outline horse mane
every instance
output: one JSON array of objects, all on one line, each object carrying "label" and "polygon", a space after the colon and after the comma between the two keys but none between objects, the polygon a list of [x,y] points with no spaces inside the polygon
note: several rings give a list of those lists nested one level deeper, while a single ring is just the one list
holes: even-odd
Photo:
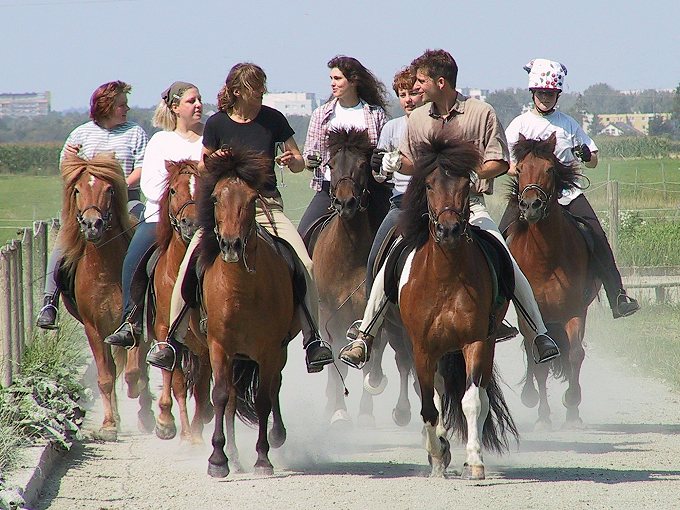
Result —
[{"label": "horse mane", "polygon": [[[375,146],[371,142],[367,130],[354,128],[334,128],[329,131],[328,136],[328,142],[331,156],[340,150],[345,150],[363,156],[369,162]],[[369,174],[367,181],[367,189],[371,197],[372,206],[368,208],[369,214],[376,215],[382,220],[386,212],[386,208],[389,207],[389,199],[391,195],[391,188],[381,183],[379,183]],[[386,206],[381,208],[378,204]]]},{"label": "horse mane", "polygon": [[61,174],[64,186],[61,221],[61,227],[59,235],[59,241],[64,250],[63,260],[65,265],[74,268],[78,261],[84,253],[87,242],[81,234],[77,218],[78,211],[76,206],[75,193],[75,185],[84,172],[88,172],[94,177],[105,181],[113,186],[114,192],[111,206],[113,218],[112,223],[117,224],[122,231],[123,236],[129,241],[133,234],[127,209],[127,187],[123,170],[121,166],[112,153],[101,153],[88,160],[75,156],[66,157],[61,164]]},{"label": "horse mane", "polygon": [[258,192],[267,184],[273,184],[274,178],[270,158],[260,152],[247,149],[233,148],[221,154],[214,153],[210,156],[204,158],[206,173],[202,174],[197,195],[198,222],[204,233],[197,248],[200,255],[200,265],[206,267],[211,264],[219,254],[219,246],[216,238],[213,233],[215,227],[214,206],[211,197],[215,187],[221,179],[238,179]]},{"label": "horse mane", "polygon": [[416,160],[413,174],[403,199],[403,208],[404,212],[400,217],[400,225],[404,239],[411,245],[419,247],[426,243],[429,235],[429,219],[425,180],[434,171],[438,171],[449,177],[470,177],[482,163],[481,153],[473,143],[462,140],[453,129],[446,127],[430,135],[426,141],[419,144],[415,153],[419,155]]},{"label": "horse mane", "polygon": [[161,252],[165,252],[169,246],[174,231],[169,219],[170,193],[170,182],[183,170],[189,168],[192,174],[199,175],[198,168],[198,162],[190,159],[184,159],[179,161],[166,161],[166,167],[168,173],[164,183],[164,191],[159,202],[159,219],[156,230],[157,240],[157,244]]},{"label": "horse mane", "polygon": [[[569,164],[565,164],[560,161],[555,154],[548,139],[544,140],[536,139],[521,139],[513,146],[513,154],[515,159],[518,163],[524,160],[530,154],[538,158],[544,159],[552,162],[554,170],[555,182],[555,191],[558,197],[560,196],[563,191],[580,188],[579,180],[580,176],[577,171],[578,165],[575,161]],[[510,182],[510,200],[518,200],[519,190],[519,180],[515,176]]]}]

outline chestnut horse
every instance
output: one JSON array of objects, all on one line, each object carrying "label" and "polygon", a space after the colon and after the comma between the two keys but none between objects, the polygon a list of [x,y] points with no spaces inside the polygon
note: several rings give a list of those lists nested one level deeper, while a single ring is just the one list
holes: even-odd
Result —
[{"label": "chestnut horse", "polygon": [[[314,279],[318,288],[320,333],[332,347],[336,358],[340,347],[345,344],[345,334],[349,326],[363,315],[367,299],[365,284],[367,261],[374,237],[389,208],[390,189],[376,182],[371,173],[370,162],[373,147],[365,130],[349,129],[340,129],[329,132],[331,178],[330,191],[333,214],[316,239],[312,253]],[[328,402],[326,411],[331,418],[331,423],[344,423],[350,420],[345,403],[342,378],[348,373],[345,364],[336,364],[339,370],[328,370],[327,391]],[[373,408],[372,395],[364,389],[360,404],[360,418],[369,424],[373,422]],[[367,386],[379,386],[384,377],[381,370],[372,373],[373,384]],[[369,376],[370,365],[363,368],[365,377]],[[377,349],[383,350],[385,345],[384,340]]]},{"label": "chestnut horse", "polygon": [[[99,389],[104,407],[104,420],[98,434],[101,439],[115,441],[120,426],[115,387],[117,368],[125,364],[125,350],[105,344],[102,340],[115,330],[120,321],[122,310],[121,272],[122,264],[132,233],[127,208],[127,190],[122,168],[111,154],[100,154],[88,161],[75,156],[65,158],[61,166],[64,189],[62,212],[62,227],[58,240],[64,248],[63,267],[74,283],[75,310],[72,303],[65,300],[70,313],[82,322],[97,368]],[[141,345],[128,351],[126,373],[129,398],[139,397],[138,428],[144,432],[152,432],[155,421],[151,407],[152,398],[149,390],[147,366],[143,358],[148,346]]]},{"label": "chestnut horse", "polygon": [[[207,315],[207,339],[214,380],[212,396],[215,409],[215,427],[212,439],[213,451],[209,459],[208,473],[214,477],[226,477],[229,472],[228,462],[240,469],[234,434],[234,419],[236,412],[245,423],[259,425],[255,474],[273,474],[273,467],[268,457],[269,447],[280,447],[287,437],[281,414],[279,398],[281,374],[287,359],[287,345],[301,330],[296,318],[293,288],[293,272],[280,252],[259,235],[260,228],[255,221],[259,190],[272,175],[270,159],[258,152],[233,149],[224,154],[205,158],[207,174],[202,178],[199,195],[199,223],[205,234],[200,241],[198,266],[203,268],[202,305]],[[273,412],[272,430],[267,438],[268,417]],[[228,460],[225,454],[225,410],[226,414]]]},{"label": "chestnut horse", "polygon": [[[554,133],[545,141],[526,139],[521,135],[514,148],[518,174],[511,200],[518,201],[520,218],[507,229],[507,239],[511,252],[530,283],[550,335],[558,344],[562,355],[549,364],[537,364],[532,361],[531,344],[533,333],[524,321],[520,320],[527,358],[527,371],[521,396],[524,404],[531,408],[539,404],[537,425],[541,428],[550,428],[550,410],[547,398],[546,383],[549,369],[558,377],[569,382],[563,397],[563,403],[567,409],[565,426],[580,426],[579,405],[581,400],[580,371],[584,356],[583,339],[588,306],[596,296],[600,283],[589,271],[589,250],[575,220],[558,202],[561,192],[577,186],[578,174],[572,166],[562,164],[555,156],[556,137]],[[539,387],[536,391],[534,379]]]},{"label": "chestnut horse", "polygon": [[[166,161],[167,183],[159,204],[159,220],[157,226],[157,243],[160,254],[154,270],[155,319],[153,329],[155,340],[164,341],[168,333],[171,296],[178,272],[189,242],[198,228],[196,197],[199,180],[198,161],[183,160],[178,162]],[[185,338],[185,343],[194,354],[191,365],[193,382],[192,389],[196,405],[194,417],[190,425],[187,408],[187,383],[185,375],[179,364],[172,373],[164,370],[162,391],[158,402],[160,410],[156,424],[156,435],[162,439],[172,439],[177,434],[172,409],[171,390],[178,404],[181,428],[180,437],[196,443],[202,442],[202,426],[212,419],[212,407],[209,400],[210,378],[211,374],[207,346],[204,338],[200,338],[190,329]]]},{"label": "chestnut horse", "polygon": [[[414,363],[420,387],[425,443],[432,468],[430,476],[442,476],[451,458],[448,437],[451,428],[466,442],[467,457],[462,473],[463,478],[483,479],[485,475],[481,446],[502,452],[508,448],[507,434],[518,435],[495,375],[494,364],[495,341],[489,334],[503,318],[509,302],[504,296],[494,296],[494,277],[484,254],[468,222],[470,214],[469,192],[472,173],[481,165],[480,153],[472,143],[459,141],[443,130],[419,148],[415,171],[404,198],[405,208],[401,223],[404,237],[415,249],[408,256],[399,284],[399,305],[403,323],[412,342]],[[435,406],[435,388],[440,404]]]}]

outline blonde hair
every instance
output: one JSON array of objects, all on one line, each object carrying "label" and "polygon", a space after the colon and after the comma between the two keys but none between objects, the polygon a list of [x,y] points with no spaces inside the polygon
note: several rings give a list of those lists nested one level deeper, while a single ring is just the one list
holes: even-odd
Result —
[{"label": "blonde hair", "polygon": [[[158,127],[165,131],[175,131],[177,124],[177,116],[171,107],[179,103],[188,90],[198,90],[197,86],[184,82],[175,82],[173,85],[164,91],[162,97],[155,110],[153,115],[152,122],[153,127]],[[177,84],[179,87],[177,92],[181,94],[172,94],[173,89]]]}]

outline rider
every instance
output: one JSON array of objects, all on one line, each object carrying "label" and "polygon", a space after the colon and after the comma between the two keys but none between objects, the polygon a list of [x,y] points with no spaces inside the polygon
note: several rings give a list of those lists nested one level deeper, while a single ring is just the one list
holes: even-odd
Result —
[{"label": "rider", "polygon": [[[415,109],[408,118],[406,133],[399,147],[402,157],[401,172],[407,175],[413,174],[414,162],[418,158],[417,145],[424,143],[433,132],[448,124],[457,127],[463,138],[476,144],[482,153],[484,163],[476,172],[476,178],[470,196],[470,224],[489,232],[508,250],[502,237],[486,209],[483,194],[492,194],[492,179],[507,172],[509,165],[509,156],[503,130],[492,107],[484,102],[466,97],[456,91],[457,65],[452,56],[444,50],[428,50],[411,63],[411,68],[416,76],[415,89],[422,92],[425,100],[432,102]],[[358,336],[341,350],[340,359],[350,366],[361,367],[369,358],[373,340],[384,317],[386,299],[384,285],[384,264],[375,280],[362,321],[358,328]],[[508,251],[513,263],[515,282],[515,300],[522,304],[536,333],[534,341],[538,354],[537,362],[546,362],[559,355],[559,348],[548,335],[529,283]]]},{"label": "rider", "polygon": [[375,146],[386,120],[386,94],[384,85],[366,68],[355,58],[344,56],[336,56],[327,63],[330,73],[332,94],[328,101],[314,110],[311,117],[303,152],[308,169],[314,172],[310,186],[316,192],[299,223],[298,231],[302,236],[331,206],[330,190],[331,170],[328,163],[331,158],[328,143],[328,132],[339,128],[367,130],[371,144]]},{"label": "rider", "polygon": [[[308,372],[319,372],[325,365],[333,362],[332,352],[326,343],[321,340],[317,329],[318,311],[318,301],[316,287],[311,277],[312,263],[301,238],[291,221],[284,215],[281,195],[277,187],[274,172],[275,143],[282,142],[285,150],[277,159],[281,166],[287,166],[292,172],[301,172],[306,166],[293,137],[294,132],[284,115],[280,112],[261,103],[266,89],[266,75],[260,66],[250,63],[239,63],[232,67],[218,96],[218,111],[206,121],[203,139],[202,159],[215,153],[220,155],[223,149],[236,145],[265,153],[271,160],[272,181],[260,191],[261,197],[256,203],[256,221],[270,232],[286,241],[294,250],[296,267],[304,274],[307,291],[297,311],[301,324]],[[172,295],[170,315],[170,329],[163,349],[150,351],[146,358],[149,364],[167,370],[172,370],[175,364],[176,354],[182,347],[183,340],[188,328],[188,306],[183,300],[181,287],[195,248],[203,234],[200,229],[193,237],[182,262]],[[198,167],[205,170],[203,163]]]},{"label": "rider", "polygon": [[[90,100],[90,121],[77,127],[68,135],[60,155],[60,164],[65,158],[77,155],[87,159],[104,152],[113,152],[124,171],[128,192],[128,210],[137,217],[141,217],[143,205],[140,201],[139,181],[148,138],[144,130],[137,124],[126,119],[129,110],[127,97],[131,90],[131,86],[121,81],[112,81],[100,85],[93,93]],[[63,255],[63,251],[58,241],[49,256],[46,273],[44,296],[44,305],[39,312],[36,323],[38,327],[45,329],[57,329],[57,316],[60,291],[56,281],[56,274]]]},{"label": "rider", "polygon": [[[595,168],[598,163],[598,148],[592,140],[572,117],[556,110],[557,101],[564,86],[567,69],[561,63],[544,59],[533,59],[523,69],[529,73],[529,89],[532,93],[533,109],[515,118],[509,125],[506,131],[506,136],[511,149],[518,140],[520,134],[529,139],[547,139],[552,133],[556,134],[555,156],[564,164],[571,164],[578,159],[588,168]],[[603,283],[614,318],[624,317],[635,313],[640,307],[637,301],[627,295],[610,246],[605,233],[594,211],[580,188],[574,188],[563,193],[557,201],[572,214],[585,220],[593,232],[596,246],[593,252],[596,272]],[[499,225],[502,232],[520,215],[516,202],[510,202]],[[512,160],[509,173],[516,176],[515,161],[511,151]]]},{"label": "rider", "polygon": [[414,88],[415,76],[408,66],[395,74],[393,82],[393,89],[405,114],[386,123],[381,131],[379,141],[371,159],[371,167],[376,180],[383,181],[389,178],[393,185],[392,195],[390,199],[390,209],[377,231],[368,257],[366,283],[366,293],[369,294],[373,283],[373,270],[378,253],[382,245],[398,223],[401,211],[400,207],[403,196],[411,176],[400,173],[401,160],[398,148],[406,130],[407,118],[414,109],[422,105],[423,101],[422,93]]},{"label": "rider", "polygon": [[156,228],[158,223],[159,204],[167,184],[168,174],[165,161],[179,161],[185,159],[199,160],[202,152],[202,105],[200,93],[197,87],[191,83],[176,81],[164,91],[154,113],[152,125],[163,129],[150,137],[142,169],[140,184],[146,200],[146,204],[143,221],[136,227],[135,233],[127,250],[122,269],[122,283],[124,307],[122,324],[114,333],[106,337],[104,341],[109,344],[125,347],[132,347],[137,344],[134,338],[142,333],[142,311],[141,303],[134,303],[130,290],[134,273],[140,261],[156,240]]}]

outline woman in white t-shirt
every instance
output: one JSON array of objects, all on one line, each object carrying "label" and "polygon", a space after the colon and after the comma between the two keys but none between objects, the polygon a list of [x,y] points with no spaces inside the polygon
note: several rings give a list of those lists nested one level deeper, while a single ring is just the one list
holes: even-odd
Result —
[{"label": "woman in white t-shirt", "polygon": [[[547,139],[552,133],[556,134],[555,156],[564,164],[571,164],[576,160],[580,161],[588,168],[595,168],[598,162],[598,148],[575,119],[555,109],[567,72],[566,67],[558,62],[542,59],[534,59],[523,68],[529,73],[529,89],[532,93],[533,109],[515,118],[506,129],[506,136],[512,159],[509,174],[515,174],[515,161],[512,149],[521,134],[528,139]],[[615,319],[635,313],[639,308],[638,302],[627,295],[610,246],[605,233],[592,207],[580,189],[576,188],[563,194],[557,201],[573,215],[585,220],[593,232],[596,245],[594,251],[595,266],[598,276],[602,281]],[[515,202],[510,202],[499,225],[502,232],[519,217],[519,211]]]},{"label": "woman in white t-shirt", "polygon": [[298,227],[298,232],[303,236],[308,228],[329,209],[331,202],[329,192],[330,188],[331,172],[328,163],[331,157],[328,144],[328,132],[337,128],[367,130],[372,146],[377,145],[381,130],[386,121],[385,111],[387,100],[386,88],[376,77],[355,58],[344,56],[336,56],[328,62],[332,93],[327,102],[314,110],[311,117],[303,152],[307,168],[314,172],[310,187],[317,192],[312,199],[303,216]]},{"label": "woman in white t-shirt", "polygon": [[142,308],[132,301],[130,289],[134,272],[142,258],[156,240],[156,227],[158,222],[159,202],[164,192],[168,175],[164,161],[179,161],[185,159],[200,160],[203,145],[202,140],[203,130],[201,97],[198,88],[191,83],[176,81],[161,94],[161,99],[154,113],[153,125],[162,129],[151,137],[147,146],[140,181],[141,189],[146,199],[146,204],[143,220],[137,227],[125,257],[122,270],[122,284],[124,305],[122,325],[104,340],[107,344],[130,347],[136,344],[135,335],[141,334]]}]

